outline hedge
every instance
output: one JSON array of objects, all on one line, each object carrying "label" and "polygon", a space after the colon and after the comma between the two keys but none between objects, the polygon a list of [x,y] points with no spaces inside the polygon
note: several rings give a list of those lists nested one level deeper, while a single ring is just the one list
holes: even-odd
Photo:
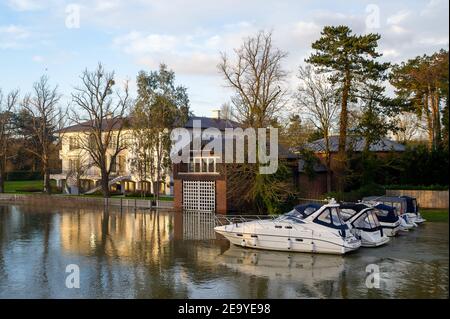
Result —
[{"label": "hedge", "polygon": [[31,171],[12,171],[6,173],[6,180],[9,181],[15,181],[34,180],[42,180],[43,176],[41,172]]},{"label": "hedge", "polygon": [[440,191],[449,189],[449,185],[386,185],[385,187],[386,189],[395,190],[435,190]]}]

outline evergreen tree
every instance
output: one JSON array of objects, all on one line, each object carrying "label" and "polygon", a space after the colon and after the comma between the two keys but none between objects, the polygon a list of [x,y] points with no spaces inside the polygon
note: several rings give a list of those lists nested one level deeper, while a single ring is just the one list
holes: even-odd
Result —
[{"label": "evergreen tree", "polygon": [[[340,25],[342,26],[326,26],[321,33],[321,38],[313,43],[312,48],[316,51],[305,61],[318,67],[321,72],[330,73],[331,80],[339,85],[339,90],[341,105],[339,120],[339,158],[341,169],[341,175],[344,170],[346,162],[346,147],[348,123],[348,108],[349,102],[354,101],[357,97],[357,89],[359,83],[365,83],[369,81],[376,81],[383,80],[385,76],[385,71],[389,68],[389,63],[380,63],[375,60],[382,55],[376,51],[380,35],[376,34],[355,35],[349,27]],[[344,187],[342,178],[340,178],[339,184],[340,190]]]}]

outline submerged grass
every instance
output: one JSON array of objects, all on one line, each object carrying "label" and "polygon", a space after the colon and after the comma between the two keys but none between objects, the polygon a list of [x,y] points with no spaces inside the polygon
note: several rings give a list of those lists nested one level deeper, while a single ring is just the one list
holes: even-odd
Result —
[{"label": "submerged grass", "polygon": [[423,218],[430,222],[448,222],[449,220],[449,210],[443,209],[421,209],[420,212]]}]

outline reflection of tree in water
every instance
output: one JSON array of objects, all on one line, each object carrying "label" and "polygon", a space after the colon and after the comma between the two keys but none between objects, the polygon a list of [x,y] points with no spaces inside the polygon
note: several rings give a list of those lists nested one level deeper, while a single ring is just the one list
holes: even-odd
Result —
[{"label": "reflection of tree in water", "polygon": [[34,257],[38,260],[38,264],[33,265],[33,269],[32,280],[41,288],[40,293],[43,299],[50,296],[48,265],[49,267],[50,255],[51,235],[53,220],[55,216],[54,211],[38,206],[13,206],[0,206],[0,278],[6,279],[7,275],[5,271],[6,264],[4,258],[4,243],[13,243],[19,241],[23,243],[29,242],[33,249]]},{"label": "reflection of tree in water", "polygon": [[7,217],[9,209],[9,207],[5,206],[0,206],[0,279],[5,280],[7,276],[7,274],[5,270],[4,251],[3,245],[7,240]]},{"label": "reflection of tree in water", "polygon": [[[80,252],[89,256],[95,256],[96,260],[95,267],[95,280],[100,295],[108,295],[112,291],[125,283],[130,286],[131,296],[148,297],[171,297],[176,296],[175,285],[171,269],[174,258],[171,254],[168,225],[171,217],[167,214],[161,214],[157,212],[132,210],[119,212],[105,210],[94,214],[91,210],[77,215],[76,221],[69,216],[65,224],[68,224],[69,232],[75,230],[78,234],[72,234],[71,238],[78,238],[77,243],[72,240],[66,242],[66,249]],[[73,228],[72,222],[77,222],[77,227]]]},{"label": "reflection of tree in water", "polygon": [[[20,206],[16,207],[0,207],[0,283],[12,284],[7,278],[12,265],[4,265],[11,252],[10,245],[16,242],[21,245],[22,253],[28,253],[27,258],[33,270],[30,292],[40,297],[65,296],[63,264],[75,263],[80,265],[82,284],[79,294],[84,297],[124,297],[157,298],[209,297],[262,298],[266,297],[367,298],[392,297],[412,297],[431,298],[448,296],[448,262],[443,255],[423,262],[411,262],[389,258],[364,255],[364,251],[344,258],[345,262],[335,256],[278,253],[245,249],[228,245],[229,241],[211,238],[203,216],[185,216],[161,211],[139,210],[106,210],[93,208],[59,209]],[[365,287],[365,268],[368,263],[375,263],[390,276],[386,282],[382,281],[382,289],[376,290]],[[366,250],[375,254],[379,250]]]}]

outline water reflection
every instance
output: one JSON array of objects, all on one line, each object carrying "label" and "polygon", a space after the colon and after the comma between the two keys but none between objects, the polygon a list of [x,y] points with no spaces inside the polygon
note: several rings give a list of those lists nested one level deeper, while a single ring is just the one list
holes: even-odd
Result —
[{"label": "water reflection", "polygon": [[327,298],[337,285],[333,284],[339,282],[344,268],[344,256],[301,254],[257,250],[251,250],[233,246],[220,256],[220,262],[224,265],[239,272],[252,276],[264,277],[271,281],[280,283],[282,285],[290,285],[293,281],[301,283],[299,288],[305,296],[320,298]]},{"label": "water reflection", "polygon": [[[448,298],[448,224],[428,224],[420,230],[393,240],[388,246],[377,249],[366,249],[344,257],[340,256],[315,255],[249,250],[229,245],[227,241],[216,237],[213,230],[214,219],[212,214],[194,212],[176,213],[145,210],[109,210],[78,208],[57,208],[21,206],[0,206],[0,297],[5,298],[118,298],[200,298],[204,297],[231,298],[316,298],[417,297]],[[381,289],[368,289],[365,285],[365,267],[370,263],[376,263],[382,272]],[[67,289],[65,285],[65,266],[73,263],[79,265],[81,273],[81,289]]]}]

